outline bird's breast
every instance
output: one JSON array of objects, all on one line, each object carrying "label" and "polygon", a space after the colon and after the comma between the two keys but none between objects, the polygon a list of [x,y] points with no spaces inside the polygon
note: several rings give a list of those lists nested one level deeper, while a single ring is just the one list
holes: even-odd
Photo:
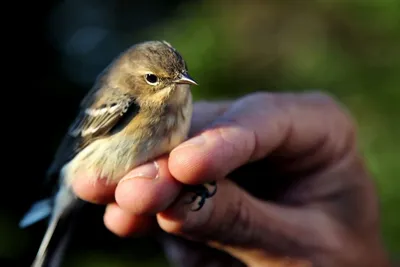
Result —
[{"label": "bird's breast", "polygon": [[180,104],[167,106],[166,111],[164,115],[166,127],[165,132],[165,137],[168,148],[168,150],[171,150],[182,142],[186,139],[189,131],[192,114],[192,96],[189,90]]}]

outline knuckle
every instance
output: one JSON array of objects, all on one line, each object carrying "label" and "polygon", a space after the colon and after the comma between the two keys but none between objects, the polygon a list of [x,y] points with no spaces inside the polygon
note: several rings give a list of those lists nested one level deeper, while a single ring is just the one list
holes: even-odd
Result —
[{"label": "knuckle", "polygon": [[309,100],[311,100],[326,104],[333,104],[333,105],[337,104],[338,101],[334,98],[334,96],[324,91],[311,91],[303,94],[303,97]]},{"label": "knuckle", "polygon": [[[219,124],[219,126],[213,129],[209,134],[212,135],[216,146],[215,151],[217,151],[219,155],[216,156],[220,158],[225,162],[227,162],[229,166],[236,167],[243,164],[247,163],[251,159],[255,149],[256,149],[256,142],[255,133],[249,129],[245,127],[240,125],[240,123],[233,120],[230,120],[227,124],[226,120],[223,125]],[[226,168],[226,166],[220,169],[230,172],[232,168]],[[222,173],[220,175],[225,175],[228,173]]]},{"label": "knuckle", "polygon": [[218,137],[225,148],[225,149],[228,154],[234,155],[238,153],[243,153],[243,151],[247,145],[248,142],[238,142],[238,138],[240,137],[245,141],[250,138],[248,138],[249,131],[244,128],[242,128],[238,126],[231,126],[233,127],[225,128],[219,128],[218,133]]},{"label": "knuckle", "polygon": [[308,103],[320,106],[322,107],[322,111],[326,114],[330,114],[333,118],[342,124],[341,128],[344,129],[349,130],[349,133],[353,131],[355,127],[354,120],[350,113],[338,99],[332,95],[326,92],[317,91],[313,92],[309,92],[304,95]]},{"label": "knuckle", "polygon": [[234,106],[247,107],[259,106],[260,104],[264,107],[266,103],[271,104],[275,102],[279,97],[282,94],[267,92],[259,91],[257,92],[251,93],[243,97],[234,103]]},{"label": "knuckle", "polygon": [[336,99],[333,95],[326,93],[328,92],[315,91],[311,91],[313,92],[308,92],[302,95],[302,97],[305,101],[307,103],[312,105],[316,105],[324,107],[335,112],[343,112],[340,104],[340,101]]},{"label": "knuckle", "polygon": [[316,112],[321,112],[326,119],[330,126],[331,131],[330,132],[331,139],[335,141],[335,146],[338,150],[337,153],[341,155],[344,152],[352,151],[348,148],[355,146],[356,132],[356,124],[354,119],[346,108],[341,102],[331,95],[324,92],[314,92],[306,95],[309,105],[316,106]]},{"label": "knuckle", "polygon": [[253,99],[254,99],[258,101],[267,101],[274,97],[274,94],[269,92],[262,92],[258,91],[250,94],[246,97],[244,98]]}]

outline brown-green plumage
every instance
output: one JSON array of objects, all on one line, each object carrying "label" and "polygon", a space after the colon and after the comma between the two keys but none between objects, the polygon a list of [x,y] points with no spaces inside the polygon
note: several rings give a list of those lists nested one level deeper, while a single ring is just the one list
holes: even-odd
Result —
[{"label": "brown-green plumage", "polygon": [[[53,164],[49,170],[49,174],[57,173],[64,164],[85,148],[96,140],[101,139],[116,133],[128,123],[139,124],[134,122],[140,110],[146,115],[151,117],[151,113],[161,113],[156,116],[163,116],[162,111],[168,109],[176,110],[183,118],[180,108],[181,101],[166,101],[174,93],[177,86],[177,82],[183,75],[189,77],[186,64],[181,55],[168,43],[159,41],[151,41],[134,45],[119,55],[98,77],[92,89],[82,101],[80,112],[57,153]],[[146,75],[153,75],[157,76],[157,82],[152,84],[146,80]],[[150,121],[146,129],[150,131],[156,123]],[[179,95],[175,98],[180,99]]]}]

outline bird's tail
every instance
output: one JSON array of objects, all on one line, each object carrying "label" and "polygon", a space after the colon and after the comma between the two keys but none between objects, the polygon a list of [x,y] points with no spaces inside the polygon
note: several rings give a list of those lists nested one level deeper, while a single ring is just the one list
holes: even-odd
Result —
[{"label": "bird's tail", "polygon": [[60,267],[70,236],[75,221],[74,218],[81,209],[84,202],[76,197],[68,188],[62,188],[55,197],[54,202],[50,200],[43,200],[33,205],[32,207],[21,221],[19,226],[26,227],[40,220],[50,216],[50,221],[36,256],[31,266],[32,267]]}]

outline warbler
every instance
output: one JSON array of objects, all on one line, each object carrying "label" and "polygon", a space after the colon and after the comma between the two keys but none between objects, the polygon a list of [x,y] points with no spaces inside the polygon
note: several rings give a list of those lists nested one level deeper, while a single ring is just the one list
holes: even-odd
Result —
[{"label": "warbler", "polygon": [[[61,143],[47,174],[48,181],[56,181],[56,193],[49,198],[35,203],[20,222],[20,227],[26,227],[50,216],[49,224],[33,263],[32,267],[55,266],[60,265],[60,254],[65,248],[65,244],[76,212],[88,203],[78,198],[72,190],[71,183],[78,177],[90,177],[94,179],[106,179],[107,183],[116,183],[133,168],[167,153],[187,139],[192,115],[192,97],[190,86],[198,84],[189,75],[187,65],[181,55],[172,45],[165,41],[146,41],[132,46],[115,58],[96,79],[92,88],[81,102],[78,114]],[[197,185],[186,188],[195,194],[190,204],[199,199],[197,210],[203,206],[205,199],[211,197],[216,192],[216,183],[210,183],[215,188],[213,193],[209,185]]]}]

